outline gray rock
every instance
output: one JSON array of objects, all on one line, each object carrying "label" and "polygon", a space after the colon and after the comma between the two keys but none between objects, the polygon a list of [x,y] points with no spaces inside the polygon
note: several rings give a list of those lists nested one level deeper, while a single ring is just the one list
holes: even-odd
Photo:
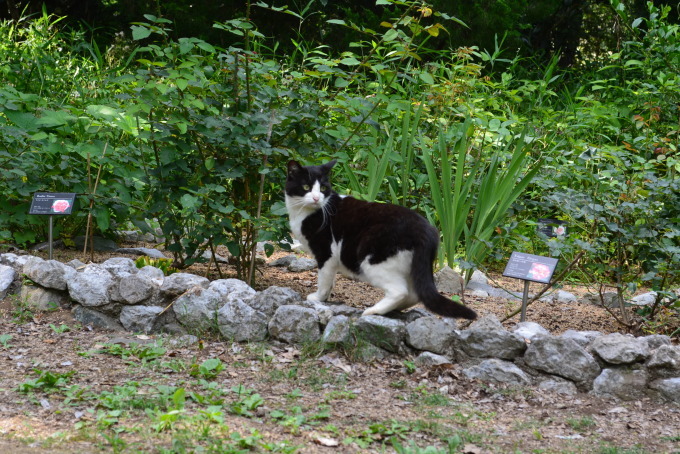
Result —
[{"label": "gray rock", "polygon": [[333,315],[344,315],[350,317],[356,318],[360,316],[363,311],[361,309],[343,304],[337,304],[327,303],[327,307],[332,311]]},{"label": "gray rock", "polygon": [[469,282],[474,282],[479,283],[484,285],[488,285],[488,279],[486,275],[482,272],[479,270],[474,270]]},{"label": "gray rock", "polygon": [[23,285],[21,288],[20,298],[29,306],[35,310],[44,311],[56,310],[62,305],[67,303],[69,299],[66,292],[30,285]]},{"label": "gray rock", "polygon": [[142,247],[135,247],[131,248],[117,248],[116,252],[127,254],[142,256],[147,256],[153,258],[159,259],[167,258],[162,252],[157,249]]},{"label": "gray rock", "polygon": [[680,378],[676,377],[674,378],[662,379],[654,381],[650,384],[650,388],[657,390],[664,398],[668,400],[676,403],[680,403]]},{"label": "gray rock", "polygon": [[91,307],[102,306],[111,303],[111,292],[116,282],[110,272],[99,264],[91,264],[86,266],[82,272],[78,272],[67,281],[69,294],[72,299],[84,306]]},{"label": "gray rock", "polygon": [[511,362],[494,358],[483,361],[479,364],[463,370],[463,372],[469,379],[479,379],[484,381],[488,381],[519,386],[526,386],[531,384],[531,378],[517,366]]},{"label": "gray rock", "polygon": [[653,369],[660,368],[658,369],[680,370],[680,347],[671,345],[663,345],[653,351],[650,356],[646,364],[647,367]]},{"label": "gray rock", "polygon": [[78,271],[86,266],[86,264],[78,259],[74,259],[66,263],[66,265]]},{"label": "gray rock", "polygon": [[252,308],[249,304],[237,298],[233,298],[218,310],[217,317],[218,329],[224,337],[238,341],[260,341],[265,339],[267,335],[268,323],[268,317],[263,313]]},{"label": "gray rock", "polygon": [[26,255],[22,255],[20,256],[13,253],[5,253],[0,255],[0,264],[12,267],[18,275],[24,273],[24,267],[27,261],[34,256]]},{"label": "gray rock", "polygon": [[512,330],[512,332],[518,335],[522,338],[530,341],[539,336],[547,336],[551,334],[547,330],[537,323],[528,321],[517,323]]},{"label": "gray rock", "polygon": [[217,292],[225,298],[230,297],[242,300],[250,300],[256,295],[256,291],[243,281],[236,279],[220,279],[210,282],[208,288]]},{"label": "gray rock", "polygon": [[567,304],[574,303],[578,301],[578,298],[573,294],[569,292],[561,290],[558,290],[556,295],[555,296],[555,301],[559,304]]},{"label": "gray rock", "polygon": [[487,291],[480,289],[475,289],[470,292],[471,295],[476,297],[483,298],[489,297],[489,293]]},{"label": "gray rock", "polygon": [[325,326],[334,315],[331,309],[325,304],[320,302],[303,300],[298,303],[301,306],[310,308],[316,311],[319,318],[319,321],[322,326]]},{"label": "gray rock", "polygon": [[554,377],[543,381],[538,385],[538,389],[558,394],[572,396],[578,392],[576,387],[574,383],[568,380],[563,379],[559,377]]},{"label": "gray rock", "polygon": [[291,255],[284,256],[277,259],[267,264],[270,266],[277,267],[287,267],[297,258],[296,256],[291,254]]},{"label": "gray rock", "polygon": [[534,340],[529,346],[524,356],[525,363],[534,369],[563,377],[587,386],[599,375],[601,369],[596,360],[582,347],[578,343],[571,339],[560,337],[541,337]]},{"label": "gray rock", "polygon": [[560,337],[564,339],[570,339],[574,341],[584,348],[590,344],[591,342],[600,337],[603,336],[603,333],[596,331],[582,331],[568,330],[562,333]]},{"label": "gray rock", "polygon": [[450,359],[445,356],[436,354],[428,351],[420,353],[416,358],[414,362],[417,367],[421,367],[428,368],[441,365],[448,364],[452,364]]},{"label": "gray rock", "polygon": [[191,331],[195,330],[204,331],[217,327],[217,312],[225,303],[226,299],[224,295],[214,289],[206,288],[199,286],[195,286],[186,291],[174,301],[172,308],[179,323]]},{"label": "gray rock", "polygon": [[123,257],[113,257],[115,258],[110,258],[103,262],[101,266],[106,269],[115,277],[125,276],[129,274],[135,274],[139,271],[135,263],[132,259]]},{"label": "gray rock", "polygon": [[[95,236],[93,240],[94,251],[114,251],[119,248],[115,241],[108,239]],[[82,250],[85,244],[85,236],[78,236],[74,238],[74,239],[76,249]],[[89,251],[90,249],[90,242],[88,238],[87,245]]]},{"label": "gray rock", "polygon": [[469,355],[475,357],[488,357],[512,360],[523,353],[526,348],[526,344],[522,338],[517,334],[506,331],[495,316],[486,316],[475,322],[466,330],[460,331],[461,347],[464,352]]},{"label": "gray rock", "polygon": [[4,298],[9,292],[16,277],[18,276],[16,272],[12,267],[5,265],[0,265],[0,300]]},{"label": "gray rock", "polygon": [[644,396],[644,390],[647,384],[648,375],[645,369],[612,368],[608,368],[603,370],[599,376],[593,381],[593,394],[604,397],[612,397],[624,400],[636,400]]},{"label": "gray rock", "polygon": [[151,298],[160,288],[158,284],[150,279],[145,271],[144,274],[138,273],[125,276],[120,279],[118,286],[118,292],[121,301],[127,304],[135,305]]},{"label": "gray rock", "polygon": [[156,319],[163,310],[163,308],[150,306],[138,306],[126,306],[122,308],[120,316],[121,323],[125,329],[132,332],[149,334],[148,333],[152,332]]},{"label": "gray rock", "polygon": [[124,331],[123,327],[118,320],[99,311],[91,309],[78,305],[76,305],[72,311],[74,318],[81,323],[86,326],[115,331]]},{"label": "gray rock", "polygon": [[315,310],[295,305],[285,305],[279,307],[275,312],[273,317],[270,321],[268,326],[270,335],[274,338],[281,341],[289,343],[301,343],[319,340],[321,335],[318,316]]},{"label": "gray rock", "polygon": [[164,296],[169,297],[177,296],[196,286],[206,288],[210,285],[210,281],[207,278],[187,273],[174,273],[164,278],[161,288],[161,292]]},{"label": "gray rock", "polygon": [[402,321],[376,315],[361,316],[355,323],[357,335],[364,340],[382,349],[392,352],[399,352],[402,347],[406,334],[406,324]]},{"label": "gray rock", "polygon": [[67,281],[75,275],[76,271],[72,268],[65,265],[55,260],[44,260],[37,257],[33,257],[28,260],[24,266],[24,274],[35,283],[43,287],[58,290],[67,290]]},{"label": "gray rock", "polygon": [[629,303],[638,306],[648,306],[652,305],[656,302],[657,296],[657,292],[650,292],[638,295],[630,299]]},{"label": "gray rock", "polygon": [[651,335],[640,337],[639,340],[644,342],[647,344],[647,348],[651,351],[656,349],[664,345],[671,345],[671,338],[666,335],[653,334],[655,335]]},{"label": "gray rock", "polygon": [[610,308],[619,308],[619,303],[618,294],[615,292],[605,292],[601,295],[599,294],[589,293],[583,296],[581,300],[582,302],[598,306],[604,306]]},{"label": "gray rock", "polygon": [[297,258],[291,262],[288,266],[288,270],[292,272],[300,272],[313,270],[317,268],[317,263],[314,259],[304,258]]},{"label": "gray rock", "polygon": [[464,280],[461,275],[449,267],[445,266],[434,274],[434,279],[437,290],[440,292],[459,295],[463,293],[464,285]]},{"label": "gray rock", "polygon": [[187,347],[197,344],[199,342],[199,338],[197,336],[186,334],[179,334],[181,335],[174,336],[174,335],[167,340],[168,344],[174,347],[180,348]]},{"label": "gray rock", "polygon": [[636,362],[645,360],[649,355],[647,343],[630,336],[625,336],[619,333],[614,333],[608,335],[599,337],[591,343],[590,348],[593,351],[604,361],[611,364],[630,364]]},{"label": "gray rock", "polygon": [[414,348],[421,350],[428,351],[443,355],[451,354],[454,349],[459,336],[456,330],[457,324],[455,320],[451,319],[441,319],[435,316],[422,317],[406,325],[406,343]]},{"label": "gray rock", "polygon": [[302,301],[301,295],[297,292],[289,288],[285,287],[272,286],[258,293],[250,300],[248,304],[255,309],[271,317],[280,306],[297,304]]},{"label": "gray rock", "polygon": [[164,282],[165,276],[162,270],[158,268],[148,265],[143,267],[138,271],[137,275],[138,277],[147,279],[160,288]]},{"label": "gray rock", "polygon": [[327,343],[345,343],[350,341],[351,337],[351,328],[352,324],[350,318],[344,315],[336,315],[331,317],[324,330],[322,336],[322,340]]}]

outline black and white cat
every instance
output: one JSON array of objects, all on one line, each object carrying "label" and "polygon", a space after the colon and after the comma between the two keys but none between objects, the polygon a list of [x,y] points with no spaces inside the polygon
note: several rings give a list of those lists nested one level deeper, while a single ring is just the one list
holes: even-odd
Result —
[{"label": "black and white cat", "polygon": [[340,196],[331,189],[330,172],[336,161],[334,160],[319,166],[302,166],[296,161],[289,161],[285,193],[285,200],[294,237],[300,241],[305,249],[313,254],[318,264],[318,289],[306,298],[311,301],[325,301],[330,295],[337,271],[385,290],[384,298],[364,311],[362,315],[379,315],[413,306],[420,301],[431,311],[444,316],[471,319],[477,318],[474,311],[439,294],[434,283],[432,269],[439,242],[439,233],[426,219],[410,209],[396,205],[361,201],[348,196]]}]

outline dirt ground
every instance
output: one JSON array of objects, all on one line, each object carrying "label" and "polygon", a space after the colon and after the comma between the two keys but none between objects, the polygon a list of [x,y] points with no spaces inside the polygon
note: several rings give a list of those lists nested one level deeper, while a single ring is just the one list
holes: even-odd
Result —
[{"label": "dirt ground", "polygon": [[[17,299],[9,297],[0,303],[0,334],[6,337],[0,348],[0,453],[149,452],[275,452],[325,453],[393,452],[540,453],[546,452],[619,453],[680,453],[680,407],[648,397],[632,403],[601,399],[585,393],[567,397],[530,388],[509,388],[467,380],[457,365],[424,370],[412,367],[412,358],[390,357],[380,361],[362,362],[350,352],[279,344],[234,344],[209,336],[192,345],[175,344],[172,338],[100,331],[78,325],[67,308],[20,317]],[[135,396],[151,396],[163,387],[183,387],[198,394],[213,388],[176,364],[198,364],[207,359],[218,358],[225,367],[211,382],[224,391],[240,385],[257,392],[263,402],[251,411],[235,411],[233,394],[224,398],[232,403],[210,435],[195,435],[201,431],[191,426],[192,442],[184,440],[183,425],[152,431],[153,410],[135,411],[131,408],[106,419],[111,414],[110,395],[124,385],[135,386]],[[528,318],[557,334],[569,329],[613,332],[619,329],[612,315],[600,308],[578,303],[563,305],[537,302],[528,309]],[[256,287],[261,290],[271,285],[288,286],[305,295],[315,290],[315,272],[291,273],[279,268],[261,267]],[[332,299],[359,307],[367,307],[381,297],[379,292],[361,283],[339,277]],[[155,341],[166,349],[161,358],[153,361],[112,354],[111,344],[126,347]],[[494,298],[480,299],[467,295],[465,301],[481,315],[493,313],[502,318],[520,303]],[[46,371],[67,376],[68,384],[26,392],[24,385]],[[256,433],[261,442],[251,445],[241,441],[244,451],[212,447],[220,432],[228,429],[232,440]],[[74,251],[55,251],[55,259],[65,261],[77,258],[87,263],[90,259]],[[206,412],[195,397],[182,411],[198,417]],[[493,277],[506,288],[521,291],[521,282]],[[207,268],[202,264],[188,271],[204,275]],[[234,269],[220,265],[228,277],[234,277]],[[110,254],[96,254],[95,263],[105,260]],[[567,287],[575,295],[587,290]],[[509,326],[519,321],[517,316],[505,325]],[[189,448],[179,449],[180,442],[188,443]],[[214,265],[209,277],[215,278]]]}]

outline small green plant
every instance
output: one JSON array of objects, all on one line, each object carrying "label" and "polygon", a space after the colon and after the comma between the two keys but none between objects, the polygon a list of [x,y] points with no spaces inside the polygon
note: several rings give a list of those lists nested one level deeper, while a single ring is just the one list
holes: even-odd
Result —
[{"label": "small green plant", "polygon": [[247,388],[240,384],[239,385],[232,387],[232,392],[236,393],[238,397],[236,401],[232,402],[229,407],[232,413],[241,416],[252,417],[256,409],[264,404],[264,401],[259,394],[255,393],[254,390]]},{"label": "small green plant", "polygon": [[224,370],[224,366],[220,359],[216,358],[211,358],[206,360],[199,365],[195,363],[189,367],[189,374],[194,377],[198,377],[203,378],[208,380],[213,379],[222,371]]},{"label": "small green plant", "polygon": [[177,272],[177,269],[173,267],[173,260],[166,258],[154,258],[147,256],[141,256],[135,260],[135,264],[138,268],[142,268],[145,266],[152,266],[157,268],[163,271],[164,275],[167,276]]},{"label": "small green plant", "polygon": [[68,325],[64,324],[60,324],[59,326],[53,325],[55,324],[50,324],[49,326],[55,333],[60,334],[70,331],[71,329]]},{"label": "small green plant", "polygon": [[403,363],[408,374],[412,374],[416,372],[417,369],[415,364],[414,362],[409,360],[405,360]]},{"label": "small green plant", "polygon": [[1,334],[0,337],[0,344],[1,344],[3,348],[8,349],[11,347],[11,343],[10,345],[9,342],[12,338],[13,336],[9,334]]},{"label": "small green plant", "polygon": [[586,431],[596,425],[596,422],[592,418],[588,416],[577,418],[568,418],[565,423],[570,426],[574,430],[578,432],[582,432]]},{"label": "small green plant", "polygon": [[21,300],[17,298],[11,313],[12,318],[15,323],[21,325],[33,320],[34,314],[31,307],[27,301]]},{"label": "small green plant", "polygon": [[18,392],[26,393],[40,391],[47,393],[58,391],[65,389],[70,378],[77,372],[71,371],[63,373],[53,373],[53,372],[34,369],[34,373],[38,375],[38,377],[20,384],[18,388]]}]

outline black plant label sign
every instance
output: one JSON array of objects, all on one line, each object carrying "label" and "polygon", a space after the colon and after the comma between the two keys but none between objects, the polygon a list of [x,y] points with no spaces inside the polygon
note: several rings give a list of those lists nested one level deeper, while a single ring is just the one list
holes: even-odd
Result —
[{"label": "black plant label sign", "polygon": [[75,201],[76,193],[57,193],[39,192],[33,194],[31,206],[29,210],[29,214],[34,215],[70,215]]},{"label": "black plant label sign", "polygon": [[545,283],[549,283],[557,265],[558,259],[530,254],[517,252],[512,252],[511,256],[503,273],[503,276],[536,282]]}]

